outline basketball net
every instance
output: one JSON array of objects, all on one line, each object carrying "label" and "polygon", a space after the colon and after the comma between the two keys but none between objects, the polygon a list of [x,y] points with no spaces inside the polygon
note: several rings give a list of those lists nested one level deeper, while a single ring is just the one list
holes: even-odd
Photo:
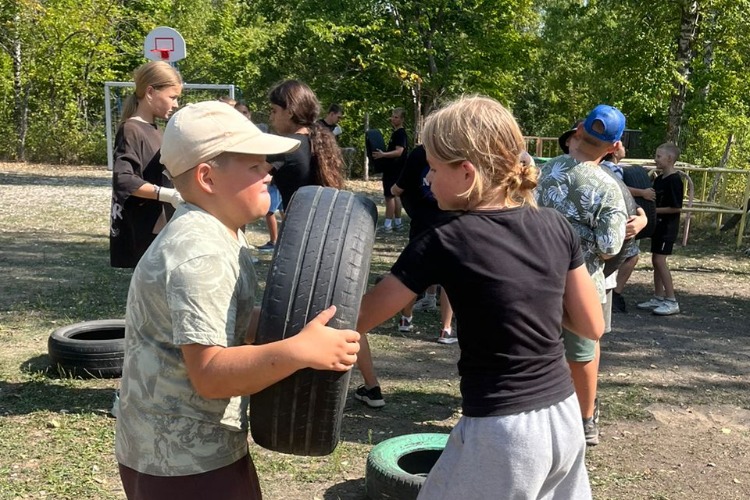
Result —
[{"label": "basketball net", "polygon": [[170,57],[170,52],[172,52],[171,50],[165,49],[152,49],[151,52],[160,54],[161,59],[164,61],[168,61]]}]

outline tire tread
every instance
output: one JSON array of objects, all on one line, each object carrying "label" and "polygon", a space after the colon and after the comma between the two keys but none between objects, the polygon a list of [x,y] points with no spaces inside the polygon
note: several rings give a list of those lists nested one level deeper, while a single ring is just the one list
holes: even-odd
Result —
[{"label": "tire tread", "polygon": [[[328,188],[310,186],[299,189],[291,202],[268,276],[266,290],[263,299],[256,343],[262,344],[288,338],[296,334],[316,315],[331,304],[337,304],[337,314],[328,325],[337,328],[354,328],[362,295],[366,285],[376,217],[374,203],[351,193]],[[250,427],[253,438],[259,445],[279,452],[313,456],[329,454],[337,446],[350,373],[304,369],[251,397]]]}]

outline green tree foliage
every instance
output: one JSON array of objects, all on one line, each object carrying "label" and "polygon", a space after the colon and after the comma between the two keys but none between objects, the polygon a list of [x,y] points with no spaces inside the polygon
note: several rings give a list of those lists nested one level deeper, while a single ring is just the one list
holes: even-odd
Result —
[{"label": "green tree foliage", "polygon": [[[430,109],[446,98],[464,93],[479,92],[492,95],[510,104],[519,84],[517,76],[524,70],[519,61],[529,60],[534,38],[526,22],[519,23],[519,19],[534,18],[531,2],[524,0],[505,0],[496,2],[431,0],[366,1],[346,0],[330,3],[322,10],[320,3],[311,1],[261,0],[252,4],[255,11],[281,30],[263,54],[265,78],[257,94],[257,105],[263,105],[265,92],[275,81],[290,77],[300,78],[312,86],[323,103],[338,102],[345,105],[344,131],[355,132],[359,141],[366,112],[370,117],[370,127],[388,129],[386,118],[391,107],[406,108],[412,129],[417,128],[422,111]],[[343,141],[355,142],[355,138],[345,134]]]},{"label": "green tree foliage", "polygon": [[173,26],[187,39],[188,58],[178,64],[187,83],[236,83],[260,122],[266,120],[267,92],[274,83],[285,78],[302,78],[316,91],[324,108],[333,101],[345,106],[343,145],[360,145],[366,115],[370,125],[388,131],[388,111],[394,107],[406,107],[413,138],[421,115],[445,100],[467,92],[492,95],[512,108],[526,134],[556,136],[600,101],[618,106],[626,113],[629,128],[641,130],[644,156],[671,134],[684,149],[684,160],[710,165],[719,161],[730,132],[737,136],[729,166],[744,167],[750,158],[750,138],[744,132],[750,124],[750,97],[748,78],[750,35],[750,0],[495,0],[343,0],[323,3],[309,0],[0,0],[0,157],[38,160],[103,162],[103,81],[130,80],[133,69],[143,62],[142,45],[145,35],[156,26]]}]

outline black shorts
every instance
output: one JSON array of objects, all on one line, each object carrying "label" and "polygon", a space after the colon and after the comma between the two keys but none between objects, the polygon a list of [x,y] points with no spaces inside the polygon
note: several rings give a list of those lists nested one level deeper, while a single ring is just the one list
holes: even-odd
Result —
[{"label": "black shorts", "polygon": [[673,250],[674,244],[677,239],[679,228],[679,218],[671,218],[657,217],[657,221],[655,227],[654,232],[651,238],[651,253],[662,255],[671,255]]},{"label": "black shorts", "polygon": [[231,500],[260,500],[262,496],[256,470],[249,454],[232,464],[218,469],[200,474],[184,476],[155,476],[138,472],[119,463],[119,470],[123,487],[129,500],[159,500],[167,498],[191,499],[200,500],[211,498]]},{"label": "black shorts", "polygon": [[384,197],[389,198],[393,198],[394,196],[391,192],[391,187],[396,184],[400,176],[400,168],[390,167],[383,171],[382,178],[383,191]]},{"label": "black shorts", "polygon": [[673,249],[675,241],[675,238],[664,238],[654,235],[651,240],[651,253],[661,255],[670,255],[673,253]]}]

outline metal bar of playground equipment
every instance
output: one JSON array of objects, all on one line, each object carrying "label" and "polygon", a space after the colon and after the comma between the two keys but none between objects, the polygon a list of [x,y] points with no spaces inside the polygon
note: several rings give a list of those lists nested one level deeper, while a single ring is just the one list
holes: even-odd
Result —
[{"label": "metal bar of playground equipment", "polygon": [[[113,87],[120,88],[135,87],[134,82],[128,82],[108,81],[104,82],[105,116],[108,170],[113,170],[113,148],[112,125],[111,107],[110,98],[111,97],[110,88]],[[235,98],[235,84],[198,84],[184,83],[182,89],[209,90],[227,90],[231,99]]]},{"label": "metal bar of playground equipment", "polygon": [[539,157],[544,157],[544,142],[552,143],[554,148],[557,148],[558,142],[558,138],[556,137],[529,136],[524,136],[524,138],[527,150],[528,151],[530,142],[533,142],[535,146],[534,156]]},{"label": "metal bar of playground equipment", "polygon": [[[687,206],[683,207],[682,212],[686,213],[683,240],[683,247],[687,244],[690,225],[691,213],[708,213],[717,215],[717,233],[720,229],[722,214],[739,214],[740,218],[736,243],[737,250],[741,247],[748,216],[747,208],[750,197],[750,170],[721,168],[703,167],[677,162],[675,167],[688,181],[688,197]],[[694,200],[694,188],[692,179],[689,174],[691,172],[703,172],[704,176],[710,173],[721,173],[745,176],[745,187],[743,197],[739,207],[727,206],[720,203],[713,203],[702,200]],[[654,160],[648,159],[628,159],[623,161],[623,164],[641,165],[647,168],[655,168]]]}]

